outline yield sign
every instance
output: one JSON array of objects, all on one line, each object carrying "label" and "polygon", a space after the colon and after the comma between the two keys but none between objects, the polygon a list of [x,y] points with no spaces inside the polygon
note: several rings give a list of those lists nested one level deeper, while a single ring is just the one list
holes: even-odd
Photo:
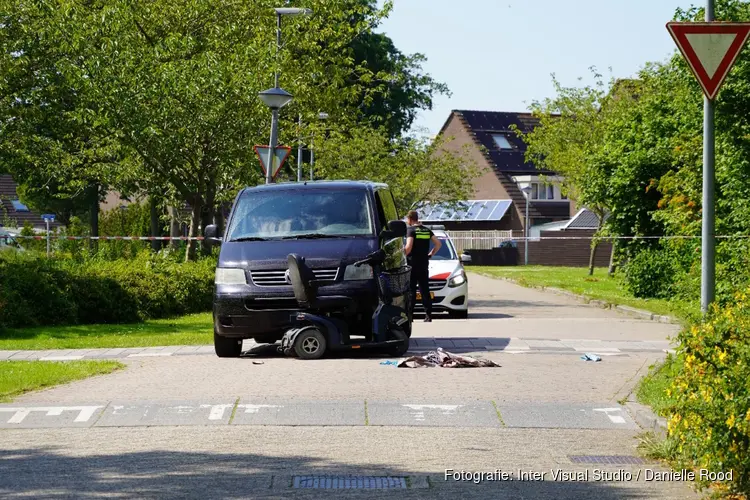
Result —
[{"label": "yield sign", "polygon": [[[291,152],[291,147],[285,146],[276,146],[274,153],[272,175],[275,179],[283,164]],[[266,176],[268,171],[267,165],[268,161],[268,155],[270,150],[270,146],[265,146],[255,145],[254,149],[260,161],[261,167]]]},{"label": "yield sign", "polygon": [[667,28],[700,84],[709,101],[714,99],[747,40],[750,33],[750,23],[733,23],[717,22],[695,23],[669,22]]}]

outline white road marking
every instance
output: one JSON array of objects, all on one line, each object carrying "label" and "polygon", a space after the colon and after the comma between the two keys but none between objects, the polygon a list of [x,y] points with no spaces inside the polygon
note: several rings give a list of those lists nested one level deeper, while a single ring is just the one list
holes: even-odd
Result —
[{"label": "white road marking", "polygon": [[47,416],[60,416],[65,411],[77,411],[79,412],[73,422],[87,422],[99,408],[103,408],[103,406],[72,406],[70,407],[30,407],[8,408],[0,408],[0,412],[14,412],[13,416],[6,422],[10,424],[21,424],[27,416],[32,412],[45,412]]},{"label": "white road marking", "polygon": [[83,359],[84,355],[72,355],[68,356],[49,356],[38,359],[41,361],[61,361],[78,360]]},{"label": "white road marking", "polygon": [[626,422],[623,416],[617,415],[611,415],[610,412],[619,412],[623,411],[619,408],[600,408],[592,410],[594,411],[604,412],[609,418],[613,423],[623,424],[627,423]]},{"label": "white road marking", "polygon": [[415,412],[413,414],[416,421],[425,421],[425,409],[435,409],[442,410],[442,414],[447,415],[455,413],[457,409],[464,405],[442,405],[420,404],[405,404],[402,406],[409,408]]},{"label": "white road marking", "polygon": [[201,405],[201,408],[211,408],[209,415],[209,420],[221,420],[225,412],[228,408],[233,408],[235,404],[219,404],[217,405]]},{"label": "white road marking", "polygon": [[602,352],[607,353],[619,353],[622,351],[618,348],[596,347],[574,347],[574,350],[580,352],[587,352],[598,353]]},{"label": "white road marking", "polygon": [[283,406],[276,405],[252,404],[240,404],[237,408],[245,408],[245,413],[259,413],[260,409],[265,408],[283,408]]}]

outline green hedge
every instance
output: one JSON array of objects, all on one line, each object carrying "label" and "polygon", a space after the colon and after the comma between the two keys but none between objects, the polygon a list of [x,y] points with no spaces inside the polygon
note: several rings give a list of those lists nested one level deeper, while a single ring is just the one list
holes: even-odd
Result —
[{"label": "green hedge", "polygon": [[[720,309],[716,306],[707,320],[684,331],[679,335],[680,345],[677,355],[681,367],[664,394],[669,403],[665,413],[668,418],[669,438],[678,452],[677,466],[719,472],[732,472],[732,482],[718,485],[722,490],[750,495],[750,304],[748,291],[736,295],[734,304]],[[706,487],[710,481],[698,481]]]},{"label": "green hedge", "polygon": [[204,259],[197,262],[181,263],[166,257],[145,252],[133,260],[99,261],[80,261],[53,259],[13,252],[4,252],[0,257],[0,328],[15,328],[50,325],[136,322],[151,318],[159,318],[211,310],[214,272],[216,260]]}]

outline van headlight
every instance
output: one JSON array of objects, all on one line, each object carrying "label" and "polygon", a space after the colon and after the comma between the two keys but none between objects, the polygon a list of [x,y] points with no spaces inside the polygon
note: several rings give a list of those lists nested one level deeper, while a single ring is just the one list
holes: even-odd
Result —
[{"label": "van headlight", "polygon": [[449,279],[448,284],[449,287],[456,287],[460,286],[466,282],[466,277],[465,273],[462,268],[458,273],[454,274],[454,276]]},{"label": "van headlight", "polygon": [[247,284],[247,278],[244,270],[239,268],[217,268],[215,275],[215,285],[242,285]]},{"label": "van headlight", "polygon": [[355,267],[354,265],[350,265],[345,268],[344,280],[368,280],[373,278],[372,266],[365,264],[359,267]]}]

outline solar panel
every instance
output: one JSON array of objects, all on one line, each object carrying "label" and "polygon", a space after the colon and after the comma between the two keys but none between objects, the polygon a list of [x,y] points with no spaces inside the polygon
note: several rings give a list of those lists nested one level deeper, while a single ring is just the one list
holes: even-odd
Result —
[{"label": "solar panel", "polygon": [[431,222],[448,221],[469,221],[492,220],[501,220],[511,205],[511,200],[464,200],[453,206],[449,204],[438,204],[432,207],[430,212],[424,211],[420,219]]},{"label": "solar panel", "polygon": [[14,208],[17,212],[28,212],[29,208],[19,200],[11,200],[11,203]]}]

